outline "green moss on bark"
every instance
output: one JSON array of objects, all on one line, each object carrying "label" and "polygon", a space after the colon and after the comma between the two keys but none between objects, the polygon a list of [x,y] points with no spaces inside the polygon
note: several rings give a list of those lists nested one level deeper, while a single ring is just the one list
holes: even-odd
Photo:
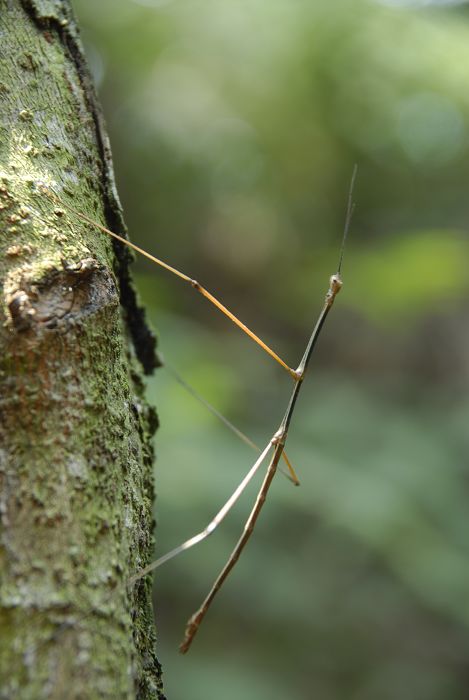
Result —
[{"label": "green moss on bark", "polygon": [[126,320],[133,300],[122,313],[122,290],[129,282],[123,253],[117,262],[111,240],[83,223],[45,194],[42,185],[54,188],[66,203],[109,226],[119,225],[120,211],[113,184],[109,153],[87,80],[68,3],[0,0],[0,26],[4,59],[0,64],[1,119],[0,162],[0,347],[0,625],[3,633],[0,654],[0,698],[162,698],[160,671],[155,652],[149,587],[143,582],[129,593],[124,582],[149,559],[152,548],[152,454],[150,440],[156,419],[142,398],[142,387],[127,344]]}]

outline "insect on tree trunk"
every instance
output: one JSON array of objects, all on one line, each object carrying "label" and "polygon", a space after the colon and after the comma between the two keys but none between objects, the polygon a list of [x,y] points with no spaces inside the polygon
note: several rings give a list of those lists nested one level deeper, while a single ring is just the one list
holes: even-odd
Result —
[{"label": "insect on tree trunk", "polygon": [[125,232],[114,183],[107,139],[88,74],[68,0],[0,0],[0,281],[0,699],[59,698],[163,698],[160,667],[156,657],[149,582],[142,580],[130,590],[125,584],[131,574],[149,562],[152,548],[152,453],[150,438],[156,426],[155,416],[142,399],[142,383],[128,341],[128,335],[146,372],[155,365],[154,339],[146,327],[128,275],[129,252],[79,219],[71,217],[43,192],[42,185],[55,187],[64,198],[125,237]]}]

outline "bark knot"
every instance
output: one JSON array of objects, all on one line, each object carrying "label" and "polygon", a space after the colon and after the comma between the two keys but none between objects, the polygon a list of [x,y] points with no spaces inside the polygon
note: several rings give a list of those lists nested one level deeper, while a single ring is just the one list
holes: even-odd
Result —
[{"label": "bark knot", "polygon": [[72,264],[62,259],[62,270],[53,265],[36,279],[32,265],[25,265],[13,271],[6,280],[4,291],[7,313],[7,324],[18,332],[28,331],[34,327],[49,330],[60,328],[78,321],[84,316],[92,314],[109,305],[118,306],[119,301],[115,283],[109,271],[92,258],[86,258]]}]

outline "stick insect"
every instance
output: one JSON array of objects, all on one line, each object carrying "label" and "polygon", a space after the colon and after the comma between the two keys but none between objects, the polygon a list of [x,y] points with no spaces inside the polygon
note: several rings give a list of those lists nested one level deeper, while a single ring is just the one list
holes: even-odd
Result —
[{"label": "stick insect", "polygon": [[[189,649],[215,597],[235,565],[252,534],[282,457],[287,465],[287,475],[295,484],[299,483],[295,472],[285,453],[285,444],[298,397],[316,344],[328,314],[342,286],[341,272],[345,245],[354,208],[353,191],[357,169],[355,164],[352,176],[348,197],[345,223],[337,270],[330,278],[322,309],[311,333],[298,367],[294,370],[271,348],[241,321],[214,296],[198,282],[176,268],[149,253],[138,246],[96,222],[61,199],[58,194],[46,186],[42,186],[44,193],[68,209],[80,219],[142,255],[187,283],[226,316],[256,343],[288,373],[293,381],[293,387],[282,419],[278,428],[261,450],[211,406],[197,395],[199,399],[242,439],[261,453],[235,490],[215,516],[203,530],[135,573],[127,582],[129,587],[167,562],[210,536],[221,523],[270,455],[265,475],[250,513],[244,526],[243,532],[228,559],[201,605],[188,621],[180,651],[185,654]],[[175,376],[180,383],[185,384],[181,377]],[[192,388],[185,386],[193,393]]]}]

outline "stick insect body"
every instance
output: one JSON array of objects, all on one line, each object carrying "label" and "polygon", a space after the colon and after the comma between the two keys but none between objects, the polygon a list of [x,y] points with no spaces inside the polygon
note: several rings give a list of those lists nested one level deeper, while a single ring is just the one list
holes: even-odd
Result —
[{"label": "stick insect body", "polygon": [[[285,445],[294,410],[309,363],[317,341],[327,316],[342,285],[341,270],[345,243],[354,207],[352,200],[352,196],[357,167],[354,167],[349,193],[346,219],[337,272],[330,277],[329,286],[322,309],[316,322],[297,370],[293,369],[215,297],[199,283],[180,271],[93,220],[62,200],[57,194],[45,185],[40,186],[43,192],[69,210],[79,218],[141,254],[187,283],[217,308],[244,332],[289,373],[294,382],[290,397],[281,423],[263,450],[261,450],[206,402],[202,400],[206,405],[213,412],[246,442],[259,451],[260,455],[233,493],[204,530],[197,534],[137,572],[127,582],[128,586],[133,586],[137,581],[176,556],[199,543],[213,533],[240,497],[247,486],[265,461],[270,452],[271,457],[262,483],[251,511],[245,524],[243,532],[229,558],[200,607],[188,621],[183,642],[179,645],[182,653],[187,652],[214,598],[238,560],[252,533],[265,501],[280,460],[283,456],[287,466],[290,478],[295,484],[299,483],[296,475],[285,453]],[[185,384],[177,374],[176,378],[180,383]]]}]

